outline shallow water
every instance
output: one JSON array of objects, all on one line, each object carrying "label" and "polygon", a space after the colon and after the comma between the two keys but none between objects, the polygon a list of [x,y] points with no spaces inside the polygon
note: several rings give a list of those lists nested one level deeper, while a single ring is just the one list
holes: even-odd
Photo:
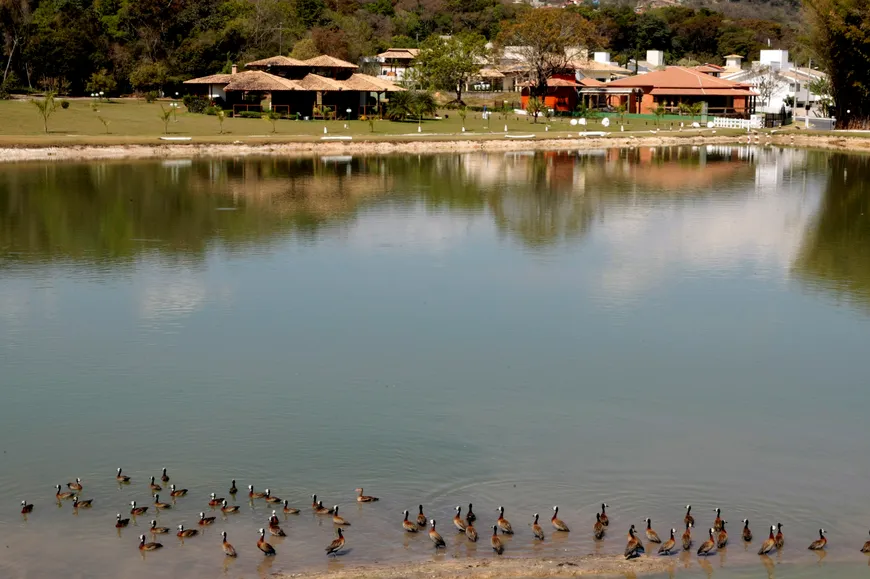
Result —
[{"label": "shallow water", "polygon": [[[732,546],[703,565],[688,557],[693,572],[765,577],[767,569],[755,554],[768,524],[781,520],[788,543],[775,569],[818,570],[819,557],[805,548],[823,526],[830,541],[823,568],[866,573],[867,559],[857,551],[868,537],[866,421],[870,298],[870,162],[865,158],[795,150],[711,148],[305,160],[274,160],[0,165],[0,445],[3,450],[0,577],[252,576],[378,562],[490,556],[486,539],[476,546],[453,536],[453,506],[474,502],[482,537],[502,504],[518,535],[506,539],[508,557],[622,552],[627,527],[650,516],[660,535],[681,524],[686,503],[692,503],[700,541],[720,505],[732,536]],[[244,510],[182,544],[169,535],[164,550],[141,557],[135,546],[151,515],[118,534],[114,514],[151,502],[147,478],[164,468],[190,494],[157,518],[162,526],[194,525],[211,491],[225,497],[231,479],[286,498],[304,514],[286,519],[287,539],[270,539],[279,556],[264,561],[254,545],[271,508],[236,497]],[[346,555],[328,563],[322,552],[334,533],[329,519],[314,517],[308,507],[315,492],[351,521]],[[422,502],[449,542],[447,552],[434,556],[427,537],[402,534],[400,513]],[[53,486],[81,476],[94,509],[74,514],[69,503],[55,506]],[[594,513],[603,500],[610,504],[611,531],[601,544],[590,539]],[[548,540],[535,545],[527,528],[535,511],[541,513]],[[556,503],[572,533],[553,534],[546,519]],[[241,556],[227,564],[218,546],[224,529]],[[738,541],[742,519],[749,518],[757,538],[748,549]],[[357,506],[352,489],[361,485],[381,502]],[[121,488],[113,478],[119,465],[135,482]],[[22,498],[37,504],[27,521],[18,512]]]}]

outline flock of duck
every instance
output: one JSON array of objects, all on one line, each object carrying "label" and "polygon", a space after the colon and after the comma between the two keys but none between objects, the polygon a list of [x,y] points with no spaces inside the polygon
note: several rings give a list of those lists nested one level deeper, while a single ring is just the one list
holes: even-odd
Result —
[{"label": "flock of duck", "polygon": [[[301,510],[290,506],[288,501],[273,496],[268,488],[263,492],[255,491],[253,485],[247,485],[249,501],[260,500],[276,506],[264,527],[258,530],[257,548],[266,556],[275,556],[276,550],[266,539],[266,533],[278,537],[286,536],[277,515],[277,506],[281,505],[284,514],[300,514]],[[314,515],[331,516],[335,529],[335,538],[325,549],[326,555],[336,555],[344,549],[346,542],[343,529],[351,524],[339,515],[339,506],[325,507],[316,494],[312,496],[311,508]],[[419,505],[415,520],[410,520],[408,509],[403,512],[402,529],[409,534],[427,530],[429,538],[437,549],[446,547],[446,542],[436,527],[437,522],[424,514],[423,505]],[[715,508],[716,517],[706,539],[697,549],[697,555],[707,557],[728,544],[729,538],[720,508]],[[84,487],[80,478],[66,484],[68,491],[57,485],[55,498],[58,502],[70,500],[74,509],[92,508],[93,500],[80,498]],[[478,520],[470,503],[463,518],[461,506],[456,506],[453,524],[457,532],[463,534],[468,541],[477,542],[479,537],[474,523]],[[504,508],[500,505],[497,509],[499,516],[491,527],[490,546],[497,555],[503,554],[506,547],[498,535],[514,535],[512,524],[504,516]],[[670,555],[677,550],[676,529],[670,528],[669,537],[664,542],[653,528],[651,519],[647,518],[645,532],[647,542],[658,545],[657,554]],[[150,477],[149,487],[153,495],[153,508],[155,512],[171,509],[173,505],[160,501],[160,492],[165,491],[163,485],[171,481],[164,467],[160,478]],[[770,526],[768,535],[757,553],[762,556],[783,548],[785,541],[782,531],[782,523]],[[139,536],[139,550],[145,552],[161,549],[163,545],[155,540],[157,535],[169,534],[172,530],[158,525],[156,520],[150,520],[151,542],[144,534]],[[636,558],[645,553],[646,549],[633,524],[629,528],[624,555],[626,559]],[[687,505],[684,517],[685,529],[681,536],[681,548],[687,552],[693,547],[692,529],[696,525],[691,505]],[[606,509],[610,506],[603,503],[592,528],[592,534],[597,541],[603,539],[610,524]],[[227,503],[227,499],[211,493],[207,505],[226,514],[238,513],[241,507]],[[569,533],[571,528],[558,516],[559,507],[554,505],[550,523],[557,533]],[[532,535],[536,541],[545,541],[546,534],[539,522],[539,514],[535,512],[531,526]],[[182,540],[200,535],[199,530],[179,524],[175,535]],[[826,531],[819,528],[819,537],[807,547],[811,550],[824,550],[827,544]],[[221,535],[221,547],[226,557],[237,557],[237,550],[228,542],[225,530]],[[189,490],[170,484],[167,492],[173,500],[185,497]],[[138,506],[135,500],[130,503],[130,514],[133,518],[147,514],[149,506]],[[748,519],[744,519],[741,540],[748,544],[754,539]],[[212,525],[217,518],[199,512],[198,527],[203,528]],[[378,501],[377,497],[365,495],[362,488],[356,488],[358,503],[370,503]],[[126,528],[132,520],[116,513],[115,528]],[[115,478],[119,484],[130,484],[132,479],[118,468]],[[22,501],[21,513],[26,516],[34,510],[34,504]],[[238,490],[234,479],[228,491],[234,500]],[[870,553],[870,539],[861,548],[862,553]]]}]

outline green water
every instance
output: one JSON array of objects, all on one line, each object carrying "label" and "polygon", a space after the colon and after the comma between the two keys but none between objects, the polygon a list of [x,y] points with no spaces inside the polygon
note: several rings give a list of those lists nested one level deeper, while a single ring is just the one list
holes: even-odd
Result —
[{"label": "green water", "polygon": [[[695,556],[674,558],[677,574],[766,578],[769,570],[755,554],[767,524],[782,521],[788,546],[774,561],[777,577],[864,576],[868,560],[857,551],[868,537],[866,412],[870,330],[870,160],[801,150],[722,148],[389,157],[0,165],[0,484],[5,496],[0,514],[0,577],[76,577],[251,576],[379,562],[489,556],[487,543],[472,546],[452,533],[453,506],[473,502],[482,535],[502,504],[518,533],[507,540],[507,557],[622,552],[628,526],[650,516],[660,535],[681,524],[685,504],[692,503],[701,541],[718,505],[732,534],[732,545],[702,565]],[[141,557],[135,546],[151,515],[118,533],[114,514],[151,501],[147,481],[163,467],[190,494],[158,517],[162,526],[195,525],[211,491],[225,497],[231,479],[287,499],[304,512],[283,522],[288,538],[271,540],[279,556],[265,562],[254,544],[271,508],[236,497],[243,510],[182,545],[170,534],[162,551]],[[310,514],[312,492],[350,519],[347,554],[328,564],[322,551],[332,538],[331,520]],[[447,552],[435,556],[426,537],[401,533],[402,511],[423,503],[449,542]],[[68,502],[55,507],[54,486],[79,476],[96,506],[75,516]],[[605,542],[592,543],[595,508],[606,500],[612,524]],[[542,513],[549,540],[534,545],[528,527],[534,512]],[[821,526],[830,531],[825,559],[805,549]],[[226,529],[241,558],[227,565],[220,550],[220,531]],[[553,535],[546,520],[557,503],[571,534]],[[757,538],[748,549],[738,541],[742,519],[749,518]],[[353,488],[382,497],[376,504],[356,505]],[[115,484],[117,466],[135,479],[128,487]],[[26,521],[18,512],[23,498],[37,505]]]}]

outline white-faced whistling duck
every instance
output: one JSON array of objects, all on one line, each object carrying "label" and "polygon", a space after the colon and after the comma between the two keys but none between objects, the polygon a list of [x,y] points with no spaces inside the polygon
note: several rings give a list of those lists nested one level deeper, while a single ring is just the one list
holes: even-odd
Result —
[{"label": "white-faced whistling duck", "polygon": [[651,527],[651,520],[652,519],[648,518],[644,520],[647,524],[645,532],[647,538],[650,542],[655,543],[660,543],[662,542],[660,538],[656,532]]},{"label": "white-faced whistling duck", "polygon": [[231,483],[231,486],[228,491],[230,495],[234,495],[237,494],[238,490],[236,486],[236,481],[234,478]]},{"label": "white-faced whistling duck", "polygon": [[83,490],[83,487],[81,483],[82,482],[80,478],[76,478],[75,481],[67,483],[67,487],[71,490],[75,491],[79,491]]},{"label": "white-faced whistling duck", "polygon": [[284,499],[283,504],[283,512],[286,514],[300,514],[300,509],[289,507],[289,501]]},{"label": "white-faced whistling duck", "polygon": [[56,484],[56,499],[61,500],[72,499],[75,495],[75,493],[68,491],[61,491],[61,486]]},{"label": "white-faced whistling duck", "polygon": [[34,507],[34,505],[26,502],[27,501],[22,500],[21,503],[22,506],[21,510],[21,514],[27,514],[32,512]]},{"label": "white-faced whistling duck", "polygon": [[715,548],[716,544],[714,540],[715,529],[710,527],[709,532],[709,538],[705,542],[701,544],[697,551],[697,555],[702,556],[707,556],[713,552]]},{"label": "white-faced whistling duck", "polygon": [[364,495],[362,487],[355,489],[358,494],[357,498],[357,502],[361,502],[363,503],[379,501],[378,497]]},{"label": "white-faced whistling duck", "polygon": [[418,527],[423,528],[427,528],[428,521],[426,517],[423,512],[423,506],[422,504],[417,507],[419,508],[417,518],[417,523]]},{"label": "white-faced whistling duck", "polygon": [[221,509],[222,513],[234,514],[239,512],[240,507],[236,505],[232,506],[228,505],[227,501],[223,499]]},{"label": "white-faced whistling duck", "polygon": [[610,506],[605,503],[604,502],[601,506],[601,514],[600,519],[602,523],[605,527],[609,526],[609,518],[605,510],[607,508]]},{"label": "white-faced whistling duck", "polygon": [[825,536],[826,532],[824,529],[819,529],[819,538],[811,543],[808,548],[810,550],[821,550],[825,548],[827,541]]},{"label": "white-faced whistling duck", "polygon": [[775,538],[775,545],[778,550],[782,549],[784,545],[784,536],[782,532],[782,523],[777,523],[777,532]]},{"label": "white-faced whistling duck", "polygon": [[125,519],[122,519],[120,513],[119,513],[117,514],[116,515],[116,522],[115,526],[116,528],[120,528],[127,527],[129,524],[130,520],[129,518]]},{"label": "white-faced whistling duck", "polygon": [[670,532],[670,538],[667,540],[659,547],[658,552],[661,555],[670,555],[676,544],[675,539],[675,534],[676,530],[672,528]]},{"label": "white-faced whistling duck", "polygon": [[160,510],[171,509],[173,505],[159,501],[159,494],[157,494],[154,501],[153,505],[155,509]]},{"label": "white-faced whistling duck", "polygon": [[466,521],[462,519],[461,514],[461,506],[456,506],[455,509],[456,513],[453,519],[453,523],[456,528],[459,532],[464,533],[467,527]]},{"label": "white-faced whistling duck", "polygon": [[269,518],[268,523],[269,526],[278,526],[280,525],[280,521],[278,517],[277,518],[277,514],[276,510],[273,510]]},{"label": "white-faced whistling duck", "polygon": [[163,469],[162,467],[161,481],[165,483],[170,481],[170,479],[167,473],[167,469],[164,467]]},{"label": "white-faced whistling duck", "polygon": [[475,528],[471,522],[466,524],[465,532],[466,538],[472,542],[477,542],[478,538],[478,534]]},{"label": "white-faced whistling duck", "polygon": [[276,524],[272,524],[270,520],[268,527],[269,532],[272,536],[281,537],[286,537],[286,533],[281,529],[280,525]]},{"label": "white-faced whistling duck", "polygon": [[495,553],[499,555],[503,554],[504,550],[504,546],[501,540],[498,536],[498,532],[499,528],[497,524],[492,526],[493,533],[490,539],[492,548]]},{"label": "white-faced whistling duck", "polygon": [[769,553],[776,548],[775,542],[775,538],[774,533],[776,529],[776,526],[771,526],[769,536],[763,543],[758,552],[759,555],[764,555]]},{"label": "white-faced whistling duck", "polygon": [[742,537],[745,542],[752,542],[752,532],[749,527],[749,520],[745,518],[742,522],[744,523],[744,527],[742,533]]},{"label": "white-faced whistling duck", "polygon": [[188,493],[188,489],[176,489],[176,487],[173,483],[170,487],[170,496],[174,498],[183,497]]},{"label": "white-faced whistling duck", "polygon": [[215,493],[211,493],[210,495],[210,499],[208,503],[211,507],[222,505],[222,503],[226,500],[222,497],[218,498]]},{"label": "white-faced whistling duck", "polygon": [[83,508],[91,508],[92,506],[93,499],[89,499],[83,500],[77,496],[73,498],[73,503],[72,505],[74,509]]},{"label": "white-faced whistling duck", "polygon": [[129,483],[131,479],[130,477],[122,474],[122,469],[119,467],[117,470],[116,479],[118,482],[125,483]]},{"label": "white-faced whistling duck", "polygon": [[265,530],[261,528],[258,532],[259,532],[259,537],[257,542],[257,546],[259,550],[264,553],[265,556],[273,556],[276,554],[275,550],[272,545],[265,541]]},{"label": "white-faced whistling duck", "polygon": [[713,510],[716,512],[716,518],[714,521],[713,529],[717,532],[721,530],[722,521],[721,516],[721,508],[717,508]]},{"label": "white-faced whistling duck", "polygon": [[408,520],[409,514],[409,510],[403,511],[404,518],[402,523],[403,529],[407,532],[411,533],[415,533],[419,531],[417,524],[414,523]]},{"label": "white-faced whistling duck", "polygon": [[227,541],[227,534],[224,530],[221,534],[222,538],[222,547],[223,551],[226,556],[235,558],[237,555],[236,551],[232,545]]},{"label": "white-faced whistling duck", "polygon": [[332,541],[325,549],[327,556],[331,555],[335,556],[345,545],[345,539],[342,530],[339,526],[336,530],[338,537]]},{"label": "white-faced whistling duck", "polygon": [[635,528],[633,524],[629,530],[628,539],[624,554],[625,559],[631,559],[639,557],[644,551],[643,545],[642,544],[635,534]]},{"label": "white-faced whistling duck", "polygon": [[279,498],[271,495],[270,490],[269,488],[265,489],[265,494],[264,498],[266,502],[271,503],[281,503],[282,499]]},{"label": "white-faced whistling duck", "polygon": [[154,476],[150,476],[150,489],[153,491],[161,491],[162,489],[161,485],[157,484]]},{"label": "white-faced whistling duck", "polygon": [[539,514],[535,512],[534,519],[532,525],[532,529],[534,537],[539,540],[543,541],[545,539],[545,535],[543,530],[539,523]]},{"label": "white-faced whistling duck", "polygon": [[691,529],[693,525],[690,523],[686,523],[686,528],[682,535],[682,545],[684,550],[688,551],[691,547],[693,543],[691,533]]},{"label": "white-faced whistling duck", "polygon": [[466,522],[470,524],[476,521],[476,516],[474,512],[473,511],[473,507],[471,503],[469,503],[466,518]]},{"label": "white-faced whistling duck", "polygon": [[146,535],[140,535],[140,542],[138,547],[140,551],[153,551],[161,548],[164,546],[160,543],[156,542],[146,542]]},{"label": "white-faced whistling duck", "polygon": [[727,545],[728,539],[728,535],[725,526],[727,523],[727,521],[722,521],[721,529],[718,534],[717,539],[717,548],[721,549]]},{"label": "white-faced whistling duck", "polygon": [[204,512],[200,512],[200,518],[198,522],[198,524],[202,526],[206,526],[210,525],[214,523],[216,518],[212,516],[213,517],[206,517]]},{"label": "white-faced whistling duck", "polygon": [[131,501],[131,507],[130,514],[134,516],[142,515],[146,513],[149,507],[139,507],[136,505],[136,501]]},{"label": "white-faced whistling duck", "polygon": [[319,515],[330,515],[334,513],[334,511],[332,508],[328,508],[323,506],[322,501],[318,501],[318,504],[315,513]]},{"label": "white-faced whistling duck", "polygon": [[350,526],[350,523],[338,514],[338,509],[339,509],[338,505],[334,505],[333,510],[333,522],[335,525],[346,526]]},{"label": "white-faced whistling duck", "polygon": [[317,509],[318,505],[317,495],[316,494],[312,494],[312,509],[315,510]]},{"label": "white-faced whistling duck", "polygon": [[428,533],[430,539],[434,544],[435,548],[446,548],[446,544],[441,535],[437,532],[436,527],[436,522],[434,519],[430,521],[431,523],[431,527]]},{"label": "white-faced whistling duck", "polygon": [[596,521],[593,527],[593,534],[595,539],[599,540],[603,539],[605,532],[605,527],[600,519],[600,513],[596,513]]},{"label": "white-faced whistling duck", "polygon": [[254,489],[253,485],[248,485],[249,492],[248,495],[250,499],[260,499],[266,497],[265,493],[261,492],[255,492]]},{"label": "white-faced whistling duck", "polygon": [[150,532],[153,534],[168,534],[171,530],[167,527],[158,527],[156,519],[151,521]]},{"label": "white-faced whistling duck", "polygon": [[508,520],[504,518],[504,508],[500,505],[497,510],[499,511],[499,516],[496,524],[503,534],[513,534],[512,528]]},{"label": "white-faced whistling duck", "polygon": [[553,526],[557,531],[564,532],[569,532],[570,530],[568,526],[558,517],[558,506],[554,506],[553,509],[554,512],[551,518],[551,522]]},{"label": "white-faced whistling duck", "polygon": [[870,553],[870,540],[869,540],[865,542],[861,550],[862,553]]},{"label": "white-faced whistling duck", "polygon": [[196,529],[185,529],[183,524],[178,525],[178,530],[176,534],[180,539],[189,538],[198,535],[199,531]]},{"label": "white-faced whistling duck", "polygon": [[691,510],[692,506],[687,504],[686,509],[686,513],[684,517],[684,523],[694,526],[695,522],[694,518],[691,514]]}]

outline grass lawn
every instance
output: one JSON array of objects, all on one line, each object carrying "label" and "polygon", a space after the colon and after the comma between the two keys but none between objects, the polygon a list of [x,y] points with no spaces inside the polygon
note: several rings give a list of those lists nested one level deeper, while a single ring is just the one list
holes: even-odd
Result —
[{"label": "grass lawn", "polygon": [[[168,135],[164,135],[164,124],[160,117],[161,105],[168,108],[168,102],[147,104],[143,101],[127,99],[98,103],[95,112],[92,99],[71,99],[69,109],[58,108],[49,120],[49,134],[43,132],[42,119],[34,105],[26,100],[0,101],[0,146],[111,144],[142,144],[159,143],[162,136],[191,137],[194,143],[317,141],[323,137],[325,127],[329,136],[351,136],[355,140],[397,140],[475,138],[503,138],[505,127],[512,134],[534,134],[565,138],[585,128],[571,125],[568,118],[541,119],[535,124],[525,115],[493,114],[488,121],[481,118],[481,113],[469,112],[465,124],[467,132],[463,134],[461,120],[456,111],[442,111],[441,115],[449,118],[424,120],[419,134],[417,122],[374,121],[374,132],[367,121],[306,121],[278,120],[273,134],[271,122],[260,119],[227,118],[223,125],[224,134],[219,134],[220,126],[217,117],[185,112],[183,105],[168,126]],[[655,120],[647,118],[626,118],[625,132],[648,132],[656,128]],[[604,128],[599,120],[590,120],[585,131],[620,131],[618,119],[613,117],[609,128]],[[661,121],[661,131],[678,131],[679,122]],[[677,134],[689,137],[698,133],[691,131]],[[108,121],[108,135],[100,117]],[[717,134],[730,134],[721,130]]]}]

